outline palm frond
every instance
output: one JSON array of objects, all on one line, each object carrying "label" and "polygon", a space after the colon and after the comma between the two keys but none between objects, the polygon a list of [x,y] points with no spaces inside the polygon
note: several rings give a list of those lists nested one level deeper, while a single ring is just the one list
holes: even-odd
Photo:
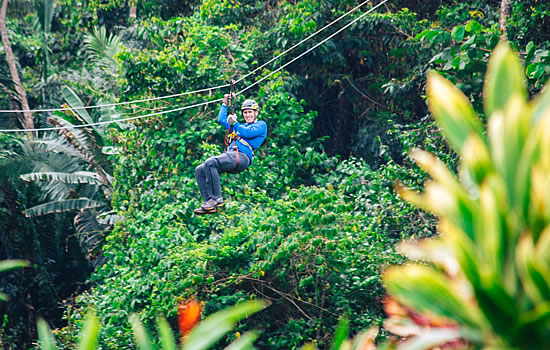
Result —
[{"label": "palm frond", "polygon": [[81,130],[75,128],[73,124],[59,116],[53,115],[47,119],[49,122],[56,126],[62,127],[64,128],[58,131],[58,135],[65,137],[67,141],[71,143],[87,160],[90,164],[96,162],[95,155],[93,154],[94,144],[92,139]]},{"label": "palm frond", "polygon": [[55,138],[57,139],[41,140],[33,140],[33,143],[38,144],[45,145],[45,152],[49,152],[68,155],[69,156],[79,158],[83,161],[87,160],[80,152],[69,143],[64,142],[62,139]]},{"label": "palm frond", "polygon": [[[81,100],[78,96],[72,89],[65,85],[62,90],[62,94],[65,100],[70,107],[74,109],[71,111],[78,120],[83,124],[93,124],[94,121],[87,111],[86,109],[82,108],[84,105]],[[94,144],[98,145],[99,147],[103,146],[103,139],[105,135],[101,129],[94,125],[92,128],[98,135],[94,135],[91,131],[87,134],[93,140]],[[87,129],[83,130],[86,131]]]},{"label": "palm frond", "polygon": [[108,38],[107,36],[105,27],[94,27],[93,33],[86,36],[84,40],[87,46],[90,51],[92,56],[95,61],[104,60],[112,60],[114,56],[118,53],[121,42],[120,37],[111,33]]},{"label": "palm frond", "polygon": [[[100,122],[112,121],[112,124],[104,124],[103,127],[104,132],[107,127],[111,127],[114,123],[121,130],[125,130],[131,126],[132,124],[116,120],[121,117],[121,116],[114,106],[110,106],[106,107],[101,107],[100,112]],[[100,105],[103,103],[100,99],[99,103]]]},{"label": "palm frond", "polygon": [[39,181],[58,182],[62,182],[66,184],[92,184],[101,185],[102,183],[99,179],[98,175],[92,172],[86,172],[82,171],[80,172],[72,173],[50,172],[37,172],[24,174],[19,177],[26,181]]},{"label": "palm frond", "polygon": [[105,203],[92,200],[85,198],[81,198],[77,199],[70,199],[50,202],[39,205],[28,209],[23,212],[28,217],[39,216],[54,213],[68,212],[68,211],[89,209],[94,208],[99,208],[105,206]]},{"label": "palm frond", "polygon": [[33,0],[33,5],[37,12],[34,23],[35,28],[45,33],[49,33],[51,30],[51,25],[55,11],[55,4],[56,0]]},{"label": "palm frond", "polygon": [[28,141],[26,140],[21,143],[21,154],[18,158],[22,161],[27,162],[32,170],[26,172],[64,172],[71,173],[82,170],[88,160],[80,154],[77,156],[71,154],[78,151],[71,143],[65,143],[66,147],[72,147],[73,151],[69,154],[61,151],[55,152],[48,151],[48,147],[54,147],[44,142]]},{"label": "palm frond", "polygon": [[88,259],[94,267],[98,266],[104,262],[104,258],[100,251],[101,246],[104,241],[105,232],[113,226],[102,223],[98,220],[99,215],[97,211],[93,209],[87,209],[85,210],[81,210],[75,217],[74,221],[77,232],[77,238],[82,251],[86,253]]},{"label": "palm frond", "polygon": [[98,221],[103,224],[112,226],[113,225],[117,222],[123,220],[124,220],[124,216],[117,215],[115,211],[107,211],[109,212],[104,212],[99,215],[98,216]]}]

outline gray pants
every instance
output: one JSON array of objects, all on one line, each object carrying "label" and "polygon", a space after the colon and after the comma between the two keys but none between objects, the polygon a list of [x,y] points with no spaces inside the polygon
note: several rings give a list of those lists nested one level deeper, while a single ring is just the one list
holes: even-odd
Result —
[{"label": "gray pants", "polygon": [[236,163],[236,152],[231,150],[225,152],[222,154],[208,159],[202,164],[197,167],[195,173],[200,192],[204,200],[206,201],[211,198],[213,199],[217,199],[221,197],[221,184],[219,174],[224,172],[237,173],[246,169],[250,164],[250,160],[246,154],[239,152],[239,156],[240,160],[238,169],[235,169]]}]

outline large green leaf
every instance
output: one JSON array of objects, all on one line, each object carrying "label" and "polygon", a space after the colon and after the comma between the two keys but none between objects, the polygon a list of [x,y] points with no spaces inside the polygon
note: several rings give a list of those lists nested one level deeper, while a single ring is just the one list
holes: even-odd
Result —
[{"label": "large green leaf", "polygon": [[25,215],[29,217],[62,212],[85,209],[103,207],[105,203],[92,200],[85,198],[81,198],[77,199],[70,199],[50,202],[33,207],[28,209],[24,211]]},{"label": "large green leaf", "polygon": [[119,50],[119,46],[121,43],[120,37],[111,33],[108,38],[107,36],[105,27],[99,27],[95,26],[93,32],[93,34],[87,35],[84,40],[87,45],[88,49],[92,52],[92,55],[95,60],[104,60],[113,61],[113,57],[116,55]]},{"label": "large green leaf", "polygon": [[86,319],[80,335],[78,350],[96,350],[98,341],[100,328],[100,324],[94,312],[90,312],[86,317]]},{"label": "large green leaf", "polygon": [[56,350],[57,348],[55,340],[47,323],[44,319],[40,318],[37,323],[38,334],[40,342],[40,350]]},{"label": "large green leaf", "polygon": [[481,124],[475,116],[474,111],[472,106],[464,94],[456,87],[452,83],[435,72],[430,72],[428,77],[427,86],[427,92],[429,108],[447,139],[450,144],[457,152],[461,153],[466,139],[473,133],[484,139]]},{"label": "large green leaf", "polygon": [[87,158],[72,145],[73,144],[68,143],[62,139],[58,138],[53,139],[39,140],[32,140],[32,143],[36,145],[44,145],[45,147],[44,152],[48,152],[65,154],[71,157],[75,157],[87,162]]},{"label": "large green leaf", "polygon": [[89,163],[95,160],[95,156],[94,156],[92,151],[94,148],[93,138],[88,134],[79,129],[74,127],[72,123],[59,116],[53,115],[47,119],[57,127],[63,127],[63,129],[59,130],[58,129],[58,133],[66,137],[67,141],[72,143],[77,150],[86,158]]},{"label": "large green leaf", "polygon": [[482,276],[481,283],[473,286],[475,296],[478,306],[482,313],[489,322],[493,330],[499,334],[507,334],[513,331],[517,327],[517,323],[519,312],[514,295],[509,294],[504,285],[500,277],[489,272],[485,272]]},{"label": "large green leaf", "polygon": [[138,349],[143,350],[153,350],[152,343],[150,337],[142,323],[139,318],[136,314],[131,314],[129,317],[130,324],[131,324],[134,335]]},{"label": "large green leaf", "polygon": [[491,274],[500,275],[503,271],[504,262],[507,257],[508,238],[506,234],[508,231],[506,225],[506,219],[500,209],[506,206],[506,198],[502,198],[505,193],[505,187],[497,180],[501,179],[495,176],[490,176],[482,185],[480,189],[480,210],[476,227],[476,241],[479,251],[483,254],[484,261],[479,263],[484,265],[484,268],[491,269]]},{"label": "large green leaf", "polygon": [[531,235],[523,235],[516,249],[516,261],[518,269],[518,273],[525,291],[534,302],[542,302],[550,299],[550,272],[543,262],[541,264],[537,261],[536,256],[534,243]]},{"label": "large green leaf", "polygon": [[443,234],[443,240],[453,253],[464,274],[471,284],[479,284],[481,279],[479,270],[480,254],[478,248],[473,240],[459,227],[452,223],[448,220],[442,219],[440,223],[440,230]]},{"label": "large green leaf", "polygon": [[346,317],[342,317],[339,321],[338,325],[335,332],[331,346],[331,350],[339,350],[344,342],[346,342],[348,337],[349,329],[349,321]]},{"label": "large green leaf", "polygon": [[489,61],[484,88],[484,106],[486,115],[489,117],[497,111],[504,111],[511,98],[515,96],[520,98],[525,102],[527,98],[526,80],[523,67],[521,63],[512,50],[507,42],[501,42],[494,50]]},{"label": "large green leaf", "polygon": [[516,96],[510,98],[510,102],[506,110],[494,112],[489,121],[488,128],[488,135],[493,163],[496,170],[506,182],[510,205],[515,206],[517,201],[516,194],[516,188],[518,185],[518,179],[517,177],[521,154],[524,147],[531,127],[530,116],[527,104]]},{"label": "large green leaf", "polygon": [[214,314],[198,324],[194,330],[189,335],[184,344],[184,349],[191,350],[200,350],[207,349],[218,341],[221,337],[234,328],[235,324],[240,320],[251,315],[261,310],[265,307],[265,303],[260,301],[249,301],[218,312]]},{"label": "large green leaf", "polygon": [[174,334],[171,329],[169,324],[164,317],[157,317],[157,325],[159,332],[160,341],[162,345],[162,350],[177,350],[177,346],[175,340]]},{"label": "large green leaf", "polygon": [[[65,100],[72,109],[71,111],[75,113],[78,119],[84,124],[93,124],[94,122],[89,114],[86,109],[82,108],[84,105],[81,100],[75,92],[68,86],[64,86],[62,90],[62,94]],[[100,138],[96,138],[94,140],[97,144],[97,140],[104,136],[101,130],[95,125],[93,125],[92,128],[95,132],[101,136]]]},{"label": "large green leaf", "polygon": [[224,350],[252,350],[256,348],[253,345],[254,341],[257,339],[259,335],[258,332],[249,332],[244,334],[239,338],[226,347]]},{"label": "large green leaf", "polygon": [[101,185],[103,184],[100,180],[98,175],[92,172],[83,172],[69,173],[47,172],[38,172],[34,173],[24,174],[20,176],[23,180],[30,181],[59,181],[64,183],[73,184],[92,184]]},{"label": "large green leaf", "polygon": [[392,267],[387,270],[383,277],[386,286],[389,292],[402,303],[421,312],[427,310],[432,312],[437,315],[443,316],[456,321],[460,324],[469,326],[472,328],[482,328],[482,320],[476,309],[466,304],[451,287],[449,279],[442,273],[430,267],[417,265],[406,265],[408,266]]},{"label": "large green leaf", "polygon": [[14,259],[12,260],[8,260],[0,261],[0,272],[6,272],[12,270],[30,266],[29,262],[25,260],[18,260]]},{"label": "large green leaf", "polygon": [[51,30],[51,26],[52,22],[55,12],[55,4],[56,0],[33,0],[33,6],[36,10],[37,14],[37,23],[34,25],[39,27],[37,29],[45,33],[49,33]]}]

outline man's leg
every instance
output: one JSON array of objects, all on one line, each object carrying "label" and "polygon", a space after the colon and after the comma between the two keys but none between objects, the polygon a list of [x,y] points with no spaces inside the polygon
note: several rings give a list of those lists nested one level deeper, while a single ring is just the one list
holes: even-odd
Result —
[{"label": "man's leg", "polygon": [[236,164],[236,160],[234,152],[226,152],[218,156],[209,158],[204,164],[205,168],[206,178],[206,190],[208,194],[209,198],[215,199],[215,200],[221,197],[221,183],[219,173],[229,171],[234,169]]},{"label": "man's leg", "polygon": [[196,168],[195,174],[197,183],[202,197],[203,197],[205,203],[208,199],[209,199],[207,189],[206,180],[206,176],[204,163],[203,163]]},{"label": "man's leg", "polygon": [[218,210],[216,208],[223,205],[223,200],[221,197],[221,185],[219,173],[233,169],[236,163],[234,156],[233,159],[227,152],[218,156],[209,158],[196,169],[196,176],[200,191],[205,201],[200,208],[193,211],[196,215],[210,214],[214,213]]}]

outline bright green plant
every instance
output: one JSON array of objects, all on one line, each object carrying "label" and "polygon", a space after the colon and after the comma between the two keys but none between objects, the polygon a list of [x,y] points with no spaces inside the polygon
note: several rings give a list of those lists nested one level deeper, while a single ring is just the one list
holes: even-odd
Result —
[{"label": "bright green plant", "polygon": [[423,196],[400,187],[402,197],[439,216],[440,237],[402,246],[411,259],[423,261],[387,269],[383,281],[391,295],[407,312],[389,312],[393,316],[386,324],[387,328],[401,334],[406,330],[408,338],[404,348],[430,348],[444,343],[448,347],[465,348],[533,349],[546,348],[550,342],[550,288],[548,284],[550,280],[550,210],[550,159],[548,135],[550,131],[550,97],[547,91],[528,103],[523,67],[506,43],[501,43],[491,56],[484,88],[484,107],[488,120],[486,134],[466,97],[448,81],[434,72],[429,76],[427,91],[429,106],[449,143],[460,156],[460,182],[441,161],[428,153],[418,150],[412,153],[418,164],[430,174],[433,181],[426,184]]},{"label": "bright green plant", "polygon": [[[9,271],[15,269],[22,268],[28,266],[29,266],[28,262],[24,260],[7,260],[5,261],[1,261],[0,264],[0,273]],[[4,301],[8,300],[8,296],[4,293],[0,293],[0,301]]]},{"label": "bright green plant", "polygon": [[[263,301],[256,300],[238,304],[213,314],[196,325],[189,334],[182,337],[179,348],[183,350],[206,350],[216,343],[236,326],[239,321],[261,310],[267,305]],[[137,314],[130,314],[129,319],[137,348],[141,350],[159,349],[166,350],[176,350],[178,346],[173,331],[167,321],[162,317],[157,317],[157,324],[159,336],[159,347],[156,346]],[[101,325],[94,311],[88,313],[84,321],[79,337],[77,350],[93,350],[98,349],[98,340],[100,335]],[[41,318],[38,322],[38,330],[41,350],[52,350],[59,349],[46,321]],[[236,350],[253,349],[252,345],[258,336],[256,332],[250,332],[240,337],[228,346],[225,350]]]},{"label": "bright green plant", "polygon": [[77,212],[74,219],[78,238],[84,251],[90,254],[91,259],[100,253],[103,232],[107,230],[119,219],[110,209],[110,199],[112,191],[112,169],[107,155],[115,150],[108,143],[107,130],[108,126],[104,125],[93,126],[91,130],[74,128],[75,125],[94,122],[98,120],[109,121],[113,112],[112,108],[103,108],[93,119],[85,109],[80,108],[84,104],[70,88],[65,87],[63,91],[64,98],[72,108],[77,108],[67,115],[52,115],[49,120],[55,126],[62,127],[55,136],[48,136],[43,139],[25,140],[21,142],[22,153],[15,161],[23,164],[27,172],[19,176],[24,180],[35,182],[41,190],[41,200],[46,202],[24,210],[25,214],[29,217],[65,212]]},{"label": "bright green plant", "polygon": [[120,37],[111,33],[108,37],[107,35],[105,27],[94,27],[93,31],[94,32],[85,36],[84,40],[90,53],[91,58],[94,63],[105,68],[116,67],[116,62],[114,59],[115,55],[119,52],[119,46],[121,45],[121,41]]}]

